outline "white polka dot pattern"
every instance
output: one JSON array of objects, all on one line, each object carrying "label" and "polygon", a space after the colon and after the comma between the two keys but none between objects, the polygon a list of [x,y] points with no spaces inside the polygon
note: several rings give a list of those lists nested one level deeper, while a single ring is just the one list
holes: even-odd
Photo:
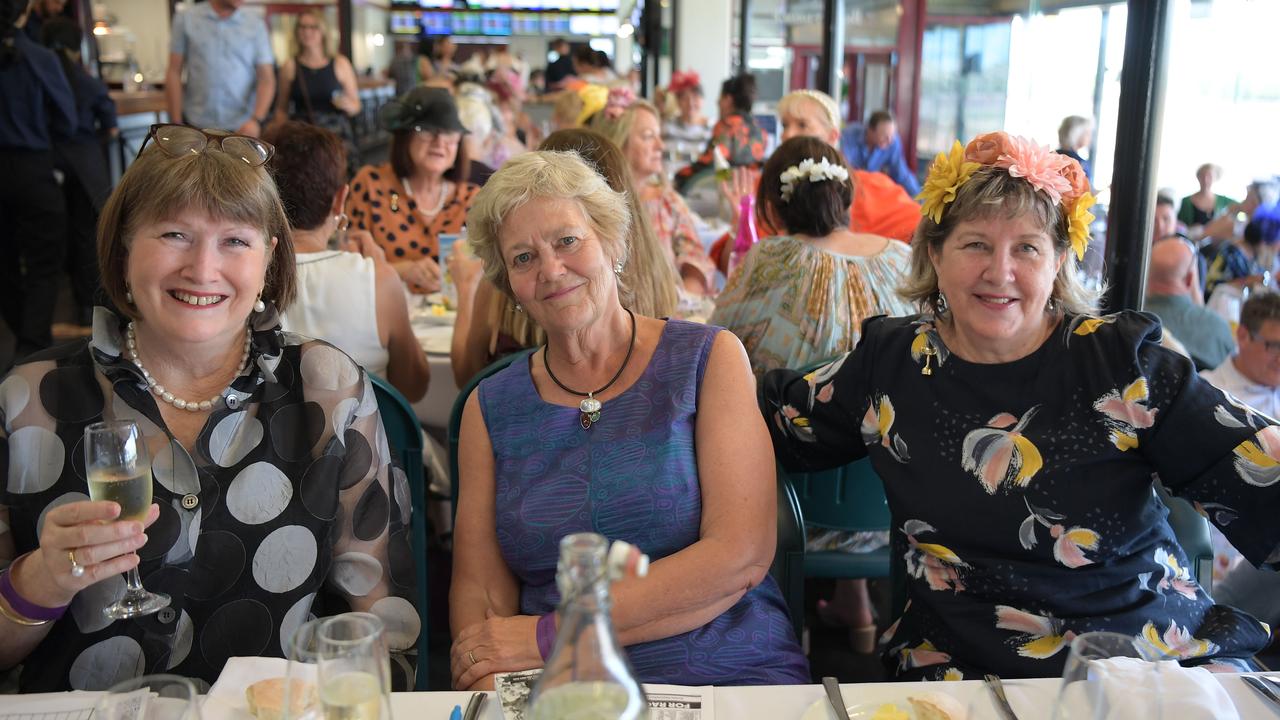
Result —
[{"label": "white polka dot pattern", "polygon": [[253,557],[252,566],[253,577],[260,587],[270,592],[279,593],[289,592],[303,583],[313,573],[318,553],[318,548],[314,537],[309,530],[302,526],[292,525],[277,529],[266,537],[259,546]]},{"label": "white polka dot pattern", "polygon": [[65,447],[61,439],[51,431],[41,426],[25,426],[14,431],[8,438],[9,450],[8,491],[17,494],[41,492],[49,489],[57,482],[62,472],[65,459]]},{"label": "white polka dot pattern", "polygon": [[99,642],[83,650],[72,664],[69,673],[70,686],[75,690],[94,691],[105,690],[120,682],[143,675],[144,667],[142,648],[135,639],[125,636],[115,636]]},{"label": "white polka dot pattern", "polygon": [[317,343],[310,345],[302,351],[300,367],[302,378],[305,384],[323,390],[333,391],[346,389],[355,384],[361,377],[359,367],[346,355],[332,346]]},{"label": "white polka dot pattern", "polygon": [[184,447],[174,439],[155,452],[152,462],[152,473],[157,482],[172,493],[179,495],[199,493],[200,487],[197,470],[194,462]]},{"label": "white polka dot pattern", "polygon": [[221,419],[210,434],[209,441],[209,452],[213,461],[222,467],[227,468],[235,466],[260,444],[264,435],[264,430],[261,422],[246,411],[232,413]]},{"label": "white polka dot pattern", "polygon": [[412,647],[418,636],[421,624],[420,615],[414,606],[402,597],[390,596],[376,601],[371,608],[371,612],[379,617],[384,623],[386,641],[390,650],[404,650]]},{"label": "white polka dot pattern", "polygon": [[6,419],[15,418],[25,409],[30,399],[31,391],[30,385],[24,377],[17,375],[12,375],[0,383],[0,410]]},{"label": "white polka dot pattern", "polygon": [[256,462],[244,468],[231,483],[226,495],[226,505],[229,512],[240,522],[250,525],[258,525],[275,519],[285,510],[293,496],[293,485],[279,468],[267,462]]},{"label": "white polka dot pattern", "polygon": [[381,579],[383,569],[379,561],[367,554],[358,552],[350,552],[337,556],[334,560],[332,572],[332,579],[338,586],[351,595],[360,597],[368,594]]}]

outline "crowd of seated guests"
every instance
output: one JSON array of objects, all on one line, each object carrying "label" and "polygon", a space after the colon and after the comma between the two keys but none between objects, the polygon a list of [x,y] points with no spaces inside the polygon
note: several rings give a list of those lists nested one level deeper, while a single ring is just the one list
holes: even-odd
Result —
[{"label": "crowd of seated guests", "polygon": [[[527,80],[508,55],[459,63],[448,38],[422,47],[413,86],[378,112],[391,137],[388,162],[355,168],[349,144],[319,116],[350,113],[344,60],[325,52],[318,15],[301,15],[279,117],[261,138],[180,126],[158,127],[103,207],[96,253],[108,306],[96,308],[92,336],[23,361],[0,383],[0,558],[9,595],[0,601],[0,667],[22,664],[23,690],[101,689],[135,668],[164,666],[209,684],[232,655],[280,655],[299,618],[356,609],[377,613],[391,629],[400,669],[419,631],[403,477],[387,444],[369,374],[384,376],[410,400],[424,396],[431,377],[409,315],[449,274],[458,294],[451,363],[459,387],[496,359],[523,348],[532,351],[479,383],[461,416],[450,608],[450,680],[457,689],[491,687],[496,673],[541,667],[557,634],[556,545],[568,533],[591,531],[638,545],[655,560],[649,575],[613,586],[613,624],[641,681],[700,685],[808,683],[810,670],[769,569],[775,548],[775,457],[790,471],[831,469],[865,457],[882,479],[894,523],[886,533],[808,533],[808,547],[861,553],[888,543],[906,562],[906,607],[887,628],[874,623],[865,583],[844,582],[818,610],[868,653],[879,643],[891,674],[903,679],[1058,676],[1072,636],[1093,630],[1118,630],[1186,663],[1243,671],[1272,638],[1267,625],[1199,588],[1151,490],[1154,475],[1174,494],[1232,510],[1210,516],[1250,565],[1269,569],[1279,555],[1280,439],[1270,408],[1279,354],[1274,295],[1254,293],[1234,329],[1203,303],[1201,258],[1233,268],[1214,278],[1247,287],[1274,266],[1274,198],[1264,183],[1241,203],[1210,201],[1212,171],[1187,203],[1215,252],[1203,254],[1179,231],[1172,201],[1159,203],[1145,313],[1098,314],[1096,293],[1080,281],[1093,202],[1080,123],[1064,123],[1059,151],[997,131],[938,155],[922,185],[906,165],[891,114],[845,126],[834,99],[807,89],[783,97],[777,150],[752,115],[756,81],[748,74],[724,81],[714,127],[701,114],[697,76],[673,79],[674,115],[634,94],[594,49],[563,47],[552,98],[555,131],[543,141],[521,107]],[[91,420],[133,418],[155,458],[156,504],[144,522],[113,522],[118,506],[88,500],[75,440]],[[131,566],[176,599],[177,628],[156,633],[153,619],[106,624],[97,614]],[[732,213],[751,207],[757,236],[706,252],[702,224],[680,194],[706,181],[719,185]],[[666,166],[666,142],[699,137],[701,153],[685,168]],[[709,324],[680,318],[687,297],[715,298]],[[1162,346],[1162,325],[1184,342],[1190,360]],[[1224,215],[1249,213],[1241,239]],[[31,623],[20,611],[34,607],[58,619]],[[467,237],[443,258],[443,236]]]}]

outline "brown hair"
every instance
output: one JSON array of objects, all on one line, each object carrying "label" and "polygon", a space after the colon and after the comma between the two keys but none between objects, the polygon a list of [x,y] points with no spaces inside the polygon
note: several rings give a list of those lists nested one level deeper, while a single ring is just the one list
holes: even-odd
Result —
[{"label": "brown hair", "polygon": [[1251,335],[1260,332],[1264,323],[1268,321],[1275,321],[1280,322],[1280,293],[1274,291],[1265,290],[1251,293],[1241,308],[1239,325],[1247,329]]},{"label": "brown hair", "polygon": [[[416,131],[410,128],[392,131],[388,152],[390,163],[394,171],[398,177],[409,178],[415,173],[416,167],[412,159],[409,149],[413,136]],[[443,177],[460,184],[466,182],[469,178],[470,164],[470,156],[467,147],[467,143],[460,138],[454,164],[444,172]]]},{"label": "brown hair", "polygon": [[265,168],[249,166],[239,159],[212,147],[201,153],[171,157],[155,146],[150,146],[130,165],[104,206],[98,225],[98,254],[103,290],[111,302],[125,315],[136,320],[139,316],[127,300],[127,264],[132,238],[140,226],[150,222],[173,217],[188,210],[199,210],[211,217],[242,222],[262,230],[267,238],[277,238],[275,248],[270,253],[262,297],[283,312],[293,300],[296,292],[296,268],[290,227],[275,184]]},{"label": "brown hair", "polygon": [[781,176],[783,172],[807,159],[818,161],[824,158],[832,164],[848,169],[841,152],[824,141],[811,136],[797,136],[783,143],[770,157],[763,169],[757,192],[757,205],[763,217],[780,221],[776,223],[791,233],[798,233],[813,237],[824,237],[839,228],[848,227],[853,194],[852,176],[845,180],[831,179],[813,183],[804,177],[795,182],[789,201],[784,202],[781,196]]},{"label": "brown hair", "polygon": [[674,312],[677,301],[676,287],[678,280],[674,269],[664,253],[659,239],[633,185],[628,164],[619,146],[601,133],[588,129],[567,129],[552,133],[539,146],[538,150],[573,151],[596,170],[613,190],[625,195],[632,221],[631,231],[626,238],[629,259],[621,275],[620,284],[631,292],[631,302],[625,304],[639,314],[651,317],[666,317]]},{"label": "brown hair", "polygon": [[346,166],[346,149],[341,139],[334,133],[322,127],[297,121],[289,121],[269,127],[261,138],[275,146],[276,152],[267,166],[276,185],[291,226],[303,230],[310,230],[318,227],[328,219],[334,196],[345,185]]},{"label": "brown hair", "polygon": [[1068,254],[1058,271],[1050,297],[1069,314],[1093,314],[1097,312],[1098,293],[1083,285],[1068,235],[1068,218],[1061,205],[1023,179],[1010,176],[1006,170],[993,166],[982,166],[958,190],[954,201],[946,207],[940,224],[927,216],[923,217],[913,237],[910,273],[898,290],[903,298],[918,305],[924,311],[932,311],[939,298],[938,278],[930,256],[930,250],[940,256],[943,245],[957,225],[963,222],[997,217],[1010,218],[1028,216],[1049,235],[1056,255]]}]

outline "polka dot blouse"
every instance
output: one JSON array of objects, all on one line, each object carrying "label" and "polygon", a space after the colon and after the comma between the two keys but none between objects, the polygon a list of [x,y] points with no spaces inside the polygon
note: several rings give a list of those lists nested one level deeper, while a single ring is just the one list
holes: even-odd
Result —
[{"label": "polka dot blouse", "polygon": [[388,162],[378,166],[365,166],[354,176],[346,209],[353,227],[369,231],[384,250],[390,262],[431,257],[438,260],[438,234],[459,233],[479,186],[469,183],[454,184],[452,193],[446,200],[440,211],[429,219],[423,215],[416,200],[408,196],[402,183]]},{"label": "polka dot blouse", "polygon": [[350,358],[327,343],[280,332],[274,308],[257,316],[249,369],[228,388],[189,452],[169,432],[137,369],[121,357],[122,321],[99,307],[92,339],[54,349],[13,369],[0,386],[0,461],[0,566],[37,547],[40,529],[49,508],[88,498],[82,437],[86,425],[105,419],[132,419],[139,424],[152,456],[153,494],[161,512],[140,552],[144,586],[172,597],[171,607],[151,616],[110,623],[101,610],[124,590],[123,576],[110,577],[78,593],[68,611],[23,663],[21,691],[102,690],[122,680],[148,673],[171,672],[190,677],[206,690],[230,656],[282,656],[293,631],[308,618],[359,609],[379,615],[387,625],[394,667],[406,668],[401,651],[414,647],[420,624],[413,600],[414,566],[408,531],[411,511],[406,475],[393,465],[369,378]]}]

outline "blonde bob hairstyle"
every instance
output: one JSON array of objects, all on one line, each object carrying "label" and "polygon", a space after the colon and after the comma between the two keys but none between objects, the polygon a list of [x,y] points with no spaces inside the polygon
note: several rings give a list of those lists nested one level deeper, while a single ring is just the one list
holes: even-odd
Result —
[{"label": "blonde bob hairstyle", "polygon": [[[262,297],[282,312],[292,303],[296,292],[296,267],[290,227],[275,184],[265,167],[250,167],[241,160],[212,146],[201,153],[171,157],[152,144],[131,164],[103,208],[97,228],[102,287],[110,302],[130,319],[140,319],[137,310],[127,300],[127,267],[132,238],[142,226],[152,222],[175,218],[186,211],[200,212],[211,218],[241,223],[263,231],[268,254],[268,261]],[[272,236],[277,240],[274,249],[269,246]]]},{"label": "blonde bob hairstyle", "polygon": [[821,91],[806,89],[801,89],[787,94],[777,103],[776,112],[778,118],[791,113],[798,104],[805,102],[815,104],[820,108],[829,130],[841,130],[840,112],[836,101],[829,95]]},{"label": "blonde bob hairstyle", "polygon": [[1052,238],[1055,256],[1066,256],[1055,278],[1049,300],[1055,308],[1073,315],[1096,315],[1100,292],[1088,289],[1082,282],[1078,263],[1069,241],[1067,215],[1045,193],[1038,191],[1025,180],[1010,176],[1005,170],[991,166],[979,168],[960,188],[954,201],[946,207],[940,224],[927,217],[922,218],[913,237],[910,273],[898,290],[900,296],[918,306],[923,313],[935,313],[939,297],[938,277],[930,257],[930,250],[939,257],[944,243],[958,224],[968,221],[1028,216]]},{"label": "blonde bob hairstyle", "polygon": [[[593,232],[599,237],[609,264],[626,263],[628,254],[627,241],[632,226],[626,196],[611,189],[602,177],[576,153],[538,150],[521,154],[509,160],[491,176],[476,197],[467,216],[468,239],[475,253],[482,260],[485,277],[507,296],[514,298],[499,241],[500,232],[510,214],[535,198],[571,199],[581,208]],[[619,296],[625,306],[631,303],[630,292],[619,278],[618,283]]]}]

